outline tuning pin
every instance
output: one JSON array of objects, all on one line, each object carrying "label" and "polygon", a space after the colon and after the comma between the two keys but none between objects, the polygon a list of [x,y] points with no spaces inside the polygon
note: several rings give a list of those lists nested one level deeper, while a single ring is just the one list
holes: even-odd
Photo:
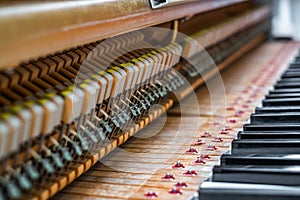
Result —
[{"label": "tuning pin", "polygon": [[197,164],[202,164],[200,165],[205,164],[206,164],[206,163],[205,159],[200,158],[202,157],[197,157],[197,160],[194,162]]},{"label": "tuning pin", "polygon": [[201,137],[210,137],[211,135],[211,134],[207,129],[202,135]]},{"label": "tuning pin", "polygon": [[238,105],[240,100],[241,99],[235,99],[233,105]]},{"label": "tuning pin", "polygon": [[206,149],[206,150],[213,151],[217,150],[217,147],[213,145],[208,145]]},{"label": "tuning pin", "polygon": [[175,175],[171,174],[169,172],[167,173],[166,174],[163,178],[162,176],[162,179],[167,180],[174,180],[175,179]]},{"label": "tuning pin", "polygon": [[188,187],[188,184],[186,182],[178,181],[176,185],[174,186],[178,187],[182,187],[183,188]]},{"label": "tuning pin", "polygon": [[202,154],[201,153],[200,158],[205,159],[210,159],[210,156],[207,154]]},{"label": "tuning pin", "polygon": [[224,128],[226,131],[232,130],[230,126],[229,125],[225,125]]},{"label": "tuning pin", "polygon": [[248,93],[248,89],[244,89],[243,91],[242,89],[242,93]]},{"label": "tuning pin", "polygon": [[169,192],[169,193],[174,194],[182,194],[182,192],[179,188],[175,187],[173,187]]},{"label": "tuning pin", "polygon": [[158,197],[158,193],[153,191],[150,191],[146,193],[145,196],[148,197],[154,198]]},{"label": "tuning pin", "polygon": [[243,113],[237,111],[234,115],[236,117],[241,117]]},{"label": "tuning pin", "polygon": [[253,100],[250,99],[246,100],[246,103],[252,103],[252,101]]},{"label": "tuning pin", "polygon": [[237,111],[238,113],[243,114],[244,114],[244,110],[241,110],[241,109]]},{"label": "tuning pin", "polygon": [[223,142],[223,139],[219,136],[218,136],[211,141],[215,142]]},{"label": "tuning pin", "polygon": [[194,170],[189,169],[188,171],[187,169],[187,171],[182,174],[184,174],[188,176],[193,176],[197,175],[197,172]]},{"label": "tuning pin", "polygon": [[231,118],[227,121],[231,123],[236,123],[238,121],[234,118]]},{"label": "tuning pin", "polygon": [[228,134],[229,132],[226,128],[222,128],[222,129],[220,133],[221,134]]},{"label": "tuning pin", "polygon": [[203,140],[199,138],[194,144],[196,145],[200,145],[205,144],[205,140],[204,142]]},{"label": "tuning pin", "polygon": [[214,125],[218,125],[221,124],[217,121],[216,121],[212,124]]},{"label": "tuning pin", "polygon": [[226,110],[231,110],[229,111],[235,110],[234,106],[230,106],[226,108],[228,109]]},{"label": "tuning pin", "polygon": [[198,150],[196,148],[190,147],[189,150],[185,151],[188,153],[197,154],[198,152]]},{"label": "tuning pin", "polygon": [[243,104],[242,107],[244,108],[248,108],[249,106],[245,104]]},{"label": "tuning pin", "polygon": [[250,96],[252,98],[256,98],[257,96],[257,94],[255,93]]},{"label": "tuning pin", "polygon": [[185,166],[179,161],[177,161],[175,165],[174,164],[172,168],[185,168]]}]

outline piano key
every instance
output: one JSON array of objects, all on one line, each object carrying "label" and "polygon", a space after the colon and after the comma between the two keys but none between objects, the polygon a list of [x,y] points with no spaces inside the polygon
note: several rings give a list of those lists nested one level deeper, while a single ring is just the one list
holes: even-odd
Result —
[{"label": "piano key", "polygon": [[296,88],[286,88],[284,89],[278,89],[269,91],[269,94],[277,94],[292,93],[300,93],[300,89]]},{"label": "piano key", "polygon": [[300,198],[300,192],[298,187],[284,186],[280,185],[254,184],[239,183],[225,182],[203,182],[199,190],[199,200],[217,200],[221,199],[228,200],[242,200],[240,199],[251,200],[296,200]]},{"label": "piano key", "polygon": [[291,73],[284,73],[282,76],[282,78],[299,78],[300,77],[300,73],[293,73],[289,72]]},{"label": "piano key", "polygon": [[300,154],[259,154],[239,155],[237,154],[233,155],[226,155],[226,154],[221,156],[221,161],[220,163],[222,166],[227,165],[281,165],[279,166],[288,165],[299,165],[300,161]]},{"label": "piano key", "polygon": [[290,63],[289,67],[290,69],[295,68],[300,68],[300,62],[292,62],[294,63]]},{"label": "piano key", "polygon": [[300,132],[287,132],[281,131],[271,132],[273,131],[266,132],[268,131],[262,132],[257,132],[253,131],[251,132],[239,131],[241,132],[238,132],[237,138],[241,140],[244,139],[257,139],[255,140],[264,139],[300,139]]},{"label": "piano key", "polygon": [[255,109],[255,113],[259,114],[266,113],[279,113],[296,112],[300,112],[300,106],[269,106],[265,107],[258,107]]},{"label": "piano key", "polygon": [[277,89],[292,88],[300,88],[300,84],[297,82],[285,82],[283,83],[278,83],[274,85],[274,88]]},{"label": "piano key", "polygon": [[276,99],[291,98],[300,98],[300,93],[284,93],[280,94],[272,94],[266,95],[266,97],[264,98],[269,99]]},{"label": "piano key", "polygon": [[263,166],[265,165],[227,165],[225,166],[215,166],[213,169],[213,174],[212,181],[227,182],[244,183],[267,184],[281,185],[290,186],[300,186],[300,166],[298,165],[291,166],[269,165]]},{"label": "piano key", "polygon": [[243,126],[243,130],[246,131],[291,131],[295,132],[296,131],[300,131],[300,125],[298,124],[261,124],[257,125],[251,124],[246,124]]},{"label": "piano key", "polygon": [[245,139],[241,140],[233,140],[231,150],[232,154],[241,154],[258,153],[262,154],[273,153],[300,153],[300,140],[288,139],[256,139],[258,140],[250,139]]},{"label": "piano key", "polygon": [[270,124],[274,123],[281,124],[287,124],[300,123],[300,113],[292,112],[288,112],[290,113],[266,113],[256,114],[252,114],[250,118],[251,124],[255,125],[258,124]]},{"label": "piano key", "polygon": [[283,78],[285,79],[281,79],[276,82],[278,83],[296,83],[300,81],[300,78]]},{"label": "piano key", "polygon": [[262,104],[264,105],[262,106],[296,106],[300,105],[300,98],[280,98],[278,99],[267,99],[263,100]]},{"label": "piano key", "polygon": [[287,73],[296,73],[300,72],[300,69],[298,68],[289,68],[284,72]]}]

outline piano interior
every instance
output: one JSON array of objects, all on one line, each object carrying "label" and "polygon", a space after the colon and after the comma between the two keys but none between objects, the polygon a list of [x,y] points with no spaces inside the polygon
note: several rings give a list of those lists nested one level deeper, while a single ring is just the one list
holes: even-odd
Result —
[{"label": "piano interior", "polygon": [[217,0],[158,0],[38,1],[4,1],[0,3],[0,114],[0,200],[13,199],[135,199],[268,200],[300,199],[300,60],[299,43],[292,40],[275,40],[270,36],[274,6],[271,1]]}]

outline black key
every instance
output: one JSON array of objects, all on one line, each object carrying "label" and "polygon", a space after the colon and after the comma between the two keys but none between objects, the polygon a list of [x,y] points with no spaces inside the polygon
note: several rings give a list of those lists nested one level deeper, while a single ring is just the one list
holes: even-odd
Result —
[{"label": "black key", "polygon": [[238,139],[257,139],[255,140],[264,139],[299,139],[300,141],[300,131],[298,132],[283,132],[285,131],[279,132],[248,132],[240,131],[238,134]]},{"label": "black key", "polygon": [[286,82],[284,83],[279,83],[275,84],[274,88],[277,89],[292,88],[300,88],[300,86],[299,82]]},{"label": "black key", "polygon": [[224,182],[204,182],[199,189],[199,200],[300,200],[300,191],[298,187],[284,186],[275,185],[253,184],[236,183]]},{"label": "black key", "polygon": [[263,106],[300,106],[300,98],[284,98],[280,99],[267,99],[263,100]]},{"label": "black key", "polygon": [[288,72],[290,73],[284,73],[281,78],[300,78],[300,73],[294,73]]},{"label": "black key", "polygon": [[283,166],[277,165],[279,166],[268,165],[264,166],[260,165],[227,165],[225,166],[215,166],[213,169],[213,175],[212,180],[219,182],[229,182],[244,183],[267,184],[281,185],[292,186],[300,186],[300,165],[294,166]]},{"label": "black key", "polygon": [[286,123],[290,124],[295,123],[297,124],[298,122],[300,125],[300,113],[294,112],[290,112],[286,113],[270,113],[256,114],[252,114],[250,120],[251,118],[251,124],[266,124],[279,123],[281,124]]},{"label": "black key", "polygon": [[274,99],[289,98],[300,98],[300,93],[284,93],[280,94],[272,94],[266,95],[266,99]]},{"label": "black key", "polygon": [[267,154],[271,153],[290,154],[300,154],[300,140],[287,139],[283,140],[284,139],[279,140],[273,139],[274,140],[262,139],[258,140],[250,139],[244,139],[242,140],[234,140],[232,143],[232,148],[231,150],[232,154],[248,154],[252,153],[257,154]]},{"label": "black key", "polygon": [[279,83],[292,82],[300,82],[300,78],[286,78],[282,79],[276,82]]},{"label": "black key", "polygon": [[285,73],[299,72],[300,72],[300,68],[290,68],[286,70]]},{"label": "black key", "polygon": [[300,154],[289,154],[291,155],[285,154],[267,154],[263,155],[259,154],[251,154],[249,155],[222,155],[221,160],[221,165],[272,165],[300,165]]},{"label": "black key", "polygon": [[255,111],[255,113],[259,114],[264,113],[279,113],[296,112],[300,112],[300,106],[276,106],[272,107],[260,107],[262,108],[257,107]]},{"label": "black key", "polygon": [[300,62],[294,62],[289,65],[289,69],[296,68],[300,68]]},{"label": "black key", "polygon": [[291,89],[278,89],[270,91],[269,90],[269,94],[273,94],[288,93],[300,93],[300,89],[298,88],[295,88]]},{"label": "black key", "polygon": [[295,132],[300,131],[300,125],[298,124],[263,124],[257,125],[249,124],[245,124],[243,128],[244,131],[275,131],[273,132],[282,131],[288,131]]}]

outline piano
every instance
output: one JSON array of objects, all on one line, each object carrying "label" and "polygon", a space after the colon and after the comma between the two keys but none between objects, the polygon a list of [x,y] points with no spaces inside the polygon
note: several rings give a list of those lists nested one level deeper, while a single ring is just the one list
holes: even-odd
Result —
[{"label": "piano", "polygon": [[272,5],[271,1],[239,0],[95,0],[89,1],[5,1],[0,3],[0,58],[0,200],[13,199],[185,199],[215,200],[220,199],[277,199],[300,199],[300,126],[299,122],[300,74],[300,44],[293,41],[274,41],[270,39],[272,15]]}]

